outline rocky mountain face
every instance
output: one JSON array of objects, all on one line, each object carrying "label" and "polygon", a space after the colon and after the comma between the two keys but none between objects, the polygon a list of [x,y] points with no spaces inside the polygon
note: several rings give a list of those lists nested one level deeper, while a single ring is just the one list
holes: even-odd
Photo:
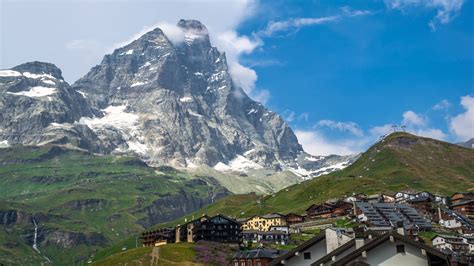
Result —
[{"label": "rocky mountain face", "polygon": [[135,154],[150,165],[170,165],[184,167],[207,165],[221,171],[245,171],[249,169],[271,168],[278,171],[288,169],[301,176],[313,176],[343,167],[353,161],[355,157],[312,157],[305,153],[292,130],[280,116],[251,99],[239,88],[233,85],[224,54],[211,45],[206,27],[196,20],[182,20],[177,23],[184,36],[183,41],[172,43],[159,27],[105,56],[100,64],[94,67],[83,77],[71,85],[64,81],[58,68],[51,64],[38,62],[27,63],[8,70],[0,71],[0,145],[38,145],[49,143],[68,145],[102,154]]}]

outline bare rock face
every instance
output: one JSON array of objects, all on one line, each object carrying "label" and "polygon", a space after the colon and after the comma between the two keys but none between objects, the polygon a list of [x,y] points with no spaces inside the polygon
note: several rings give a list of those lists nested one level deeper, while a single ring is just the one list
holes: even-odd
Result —
[{"label": "bare rock face", "polygon": [[[204,164],[213,166],[220,162],[227,162],[239,155],[252,150],[252,154],[248,154],[251,160],[264,166],[270,166],[281,161],[289,161],[302,151],[294,134],[282,118],[251,99],[240,89],[234,86],[228,72],[225,55],[211,45],[206,27],[196,20],[181,20],[178,24],[184,35],[184,42],[172,43],[159,28],[149,32],[140,38],[104,57],[103,61],[72,86],[77,90],[83,91],[91,98],[90,102],[96,109],[121,108],[120,115],[129,116],[133,123],[121,128],[123,142],[117,141],[117,137],[110,139],[111,152],[134,151],[140,154],[153,164],[168,164],[185,166],[189,164]],[[97,132],[110,135],[114,129],[91,128]]]},{"label": "bare rock face", "polygon": [[33,145],[39,145],[47,143],[72,143],[76,146],[89,146],[82,142],[94,141],[95,133],[85,126],[74,123],[84,116],[92,116],[94,113],[81,94],[70,87],[68,83],[63,80],[60,69],[52,64],[40,62],[30,62],[15,67],[11,70],[0,70],[0,146],[6,146],[14,144]]},{"label": "bare rock face", "polygon": [[211,45],[208,32],[205,26],[194,20],[181,20],[177,25],[182,31],[182,41],[171,42],[161,29],[157,28],[145,34],[138,39],[105,56],[100,64],[94,67],[83,77],[70,86],[62,78],[60,70],[52,64],[36,62],[28,63],[0,72],[0,146],[19,144],[36,145],[51,143],[69,145],[102,154],[134,154],[151,165],[169,165],[187,167],[198,165],[207,165],[221,170],[254,168],[293,169],[308,167],[315,164],[298,163],[306,156],[293,131],[281,117],[248,97],[242,90],[234,85],[229,73],[225,55]]}]

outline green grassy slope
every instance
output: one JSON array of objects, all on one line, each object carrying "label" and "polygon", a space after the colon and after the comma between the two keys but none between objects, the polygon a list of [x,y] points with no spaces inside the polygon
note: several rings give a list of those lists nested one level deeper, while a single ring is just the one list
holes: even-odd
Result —
[{"label": "green grassy slope", "polygon": [[[221,197],[227,193],[213,178],[195,176],[166,167],[152,169],[133,157],[99,156],[76,150],[70,150],[54,146],[44,147],[15,147],[0,150],[0,217],[18,216],[15,223],[0,223],[0,262],[10,263],[19,262],[17,258],[22,258],[22,264],[44,261],[43,255],[58,263],[70,264],[74,259],[78,262],[86,260],[99,249],[142,231],[149,223],[174,219],[177,205],[181,215],[208,203],[214,194]],[[38,221],[38,245],[43,254],[38,254],[31,248],[34,230],[32,216]],[[155,220],[149,220],[151,214]]]},{"label": "green grassy slope", "polygon": [[[423,138],[406,133],[396,133],[390,135],[364,152],[357,161],[345,169],[288,187],[274,194],[264,196],[246,195],[233,195],[221,200],[194,213],[194,216],[204,213],[212,214],[221,213],[238,217],[246,217],[256,214],[261,214],[273,212],[303,212],[311,204],[345,196],[360,192],[369,194],[378,193],[394,193],[398,191],[407,189],[418,190],[425,190],[435,193],[449,195],[456,191],[463,191],[474,188],[474,150],[461,147],[448,143],[427,138]],[[184,217],[175,221],[176,224],[182,222]],[[188,220],[193,215],[187,215]]]}]

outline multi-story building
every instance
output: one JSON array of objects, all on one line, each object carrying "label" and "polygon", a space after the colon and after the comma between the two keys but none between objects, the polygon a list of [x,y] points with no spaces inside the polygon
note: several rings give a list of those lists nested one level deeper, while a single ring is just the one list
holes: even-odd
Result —
[{"label": "multi-story building", "polygon": [[243,222],[242,226],[242,230],[247,231],[245,230],[264,231],[269,231],[271,226],[286,226],[287,224],[285,216],[282,215],[277,213],[274,213],[270,214],[261,216],[257,215],[250,218]]},{"label": "multi-story building", "polygon": [[204,216],[181,225],[176,226],[175,231],[175,242],[196,242],[202,240],[229,243],[241,243],[241,224],[233,219],[220,214],[212,217]]},{"label": "multi-story building", "polygon": [[445,251],[451,251],[457,253],[467,253],[470,251],[469,247],[469,243],[467,239],[461,236],[443,235],[438,235],[432,238],[432,245],[436,248]]},{"label": "multi-story building", "polygon": [[235,220],[226,216],[220,214],[202,221],[197,228],[197,240],[202,240],[218,242],[225,243],[241,243],[241,225]]},{"label": "multi-story building", "polygon": [[452,204],[451,207],[452,210],[469,218],[474,218],[474,200],[468,200],[466,201],[462,201],[455,204]]},{"label": "multi-story building", "polygon": [[285,215],[285,219],[286,219],[288,225],[299,223],[302,223],[304,220],[304,216],[293,213],[289,213]]}]

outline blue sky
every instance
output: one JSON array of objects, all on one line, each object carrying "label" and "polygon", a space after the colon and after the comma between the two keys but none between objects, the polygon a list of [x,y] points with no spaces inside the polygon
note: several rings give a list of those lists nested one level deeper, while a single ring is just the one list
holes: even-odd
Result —
[{"label": "blue sky", "polygon": [[454,142],[474,137],[473,1],[453,0],[384,0],[348,1],[326,0],[304,1],[124,1],[117,2],[107,1],[1,1],[1,25],[0,68],[8,68],[26,61],[39,60],[55,63],[63,70],[63,75],[71,83],[100,61],[104,53],[108,52],[154,27],[174,24],[181,18],[197,18],[207,25],[214,45],[226,52],[234,81],[250,95],[281,114],[291,125],[306,150],[314,154],[347,154],[362,151],[384,134],[390,131],[392,124],[404,125],[413,133]]}]

